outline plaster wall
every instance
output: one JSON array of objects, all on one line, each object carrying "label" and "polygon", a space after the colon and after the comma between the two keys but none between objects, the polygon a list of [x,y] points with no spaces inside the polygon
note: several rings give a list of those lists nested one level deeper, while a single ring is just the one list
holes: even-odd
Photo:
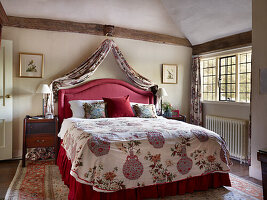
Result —
[{"label": "plaster wall", "polygon": [[253,53],[252,58],[252,92],[251,111],[252,123],[251,121],[252,129],[251,147],[252,157],[252,161],[251,165],[249,169],[249,175],[257,179],[262,179],[261,170],[261,166],[259,161],[257,161],[257,151],[263,148],[267,148],[267,94],[260,94],[259,89],[259,77],[260,69],[267,68],[267,49],[266,51],[267,42],[266,38],[267,32],[267,11],[267,1],[263,0],[259,0],[257,1],[252,1],[252,49]]},{"label": "plaster wall", "polygon": [[[42,95],[35,92],[40,83],[49,83],[53,80],[63,75],[81,64],[88,57],[93,53],[105,38],[101,36],[96,36],[84,34],[56,32],[8,27],[3,27],[2,38],[8,40],[13,40],[13,136],[13,157],[21,157],[22,151],[23,120],[26,115],[37,115],[42,113]],[[161,44],[125,39],[114,38],[115,43],[117,44],[128,62],[137,72],[150,79],[161,87],[165,88],[169,96],[163,99],[170,102],[174,107],[179,109],[181,114],[189,115],[190,89],[190,74],[192,49],[187,47]],[[45,64],[43,78],[19,78],[19,52],[41,53],[44,54]],[[110,53],[98,69],[91,79],[106,78],[115,78],[127,81],[125,76],[117,65],[112,53]],[[178,64],[178,84],[161,84],[161,78],[162,64]]]}]

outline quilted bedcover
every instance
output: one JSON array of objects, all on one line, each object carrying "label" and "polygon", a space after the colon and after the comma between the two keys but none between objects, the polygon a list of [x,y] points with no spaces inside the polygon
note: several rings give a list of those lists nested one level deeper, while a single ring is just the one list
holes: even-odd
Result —
[{"label": "quilted bedcover", "polygon": [[215,172],[229,172],[231,163],[224,140],[217,134],[204,128],[179,121],[162,118],[149,118],[125,117],[119,118],[83,119],[73,118],[65,119],[60,132],[59,137],[63,140],[61,144],[66,151],[67,157],[72,161],[71,175],[79,182],[90,185],[97,191],[106,192],[112,192],[120,190],[140,187],[177,181],[192,177],[204,175]]}]

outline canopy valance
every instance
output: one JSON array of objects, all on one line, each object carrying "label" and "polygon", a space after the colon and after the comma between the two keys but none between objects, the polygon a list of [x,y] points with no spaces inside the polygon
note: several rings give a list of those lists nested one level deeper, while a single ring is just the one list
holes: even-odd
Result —
[{"label": "canopy valance", "polygon": [[133,68],[129,66],[123,55],[113,40],[107,39],[102,42],[100,47],[96,50],[92,56],[91,56],[84,62],[79,66],[73,70],[62,77],[58,78],[52,82],[50,86],[53,91],[55,102],[57,98],[58,89],[68,87],[73,87],[84,82],[88,81],[88,78],[92,76],[99,66],[103,61],[111,50],[112,50],[114,56],[118,64],[123,71],[126,75],[128,79],[132,81],[135,86],[142,89],[147,90],[151,87],[156,86],[153,82],[136,72]]}]

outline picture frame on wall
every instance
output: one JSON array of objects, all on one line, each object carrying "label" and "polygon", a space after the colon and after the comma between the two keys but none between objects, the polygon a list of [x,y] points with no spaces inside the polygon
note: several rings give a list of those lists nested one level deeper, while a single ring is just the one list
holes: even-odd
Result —
[{"label": "picture frame on wall", "polygon": [[43,77],[44,65],[44,58],[43,54],[35,53],[19,53],[20,65],[20,70],[19,75],[20,77],[29,78],[41,78]]},{"label": "picture frame on wall", "polygon": [[175,64],[163,64],[162,69],[162,83],[169,84],[177,84],[178,70],[178,66]]}]

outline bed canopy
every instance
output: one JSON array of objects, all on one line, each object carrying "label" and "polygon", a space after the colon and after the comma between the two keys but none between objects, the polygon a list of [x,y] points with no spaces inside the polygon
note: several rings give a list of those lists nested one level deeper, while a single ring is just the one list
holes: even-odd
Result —
[{"label": "bed canopy", "polygon": [[117,63],[122,70],[126,75],[129,80],[138,88],[146,90],[150,89],[155,94],[157,90],[157,85],[148,79],[144,77],[138,73],[131,67],[129,65],[121,52],[118,47],[113,40],[107,39],[102,42],[102,43],[98,49],[84,62],[79,66],[70,72],[63,76],[53,81],[50,86],[53,92],[53,97],[56,102],[57,100],[57,96],[59,88],[66,88],[75,87],[76,85],[84,83],[88,81],[88,78],[92,76],[99,66],[103,61],[111,50],[112,50],[114,56]]}]

